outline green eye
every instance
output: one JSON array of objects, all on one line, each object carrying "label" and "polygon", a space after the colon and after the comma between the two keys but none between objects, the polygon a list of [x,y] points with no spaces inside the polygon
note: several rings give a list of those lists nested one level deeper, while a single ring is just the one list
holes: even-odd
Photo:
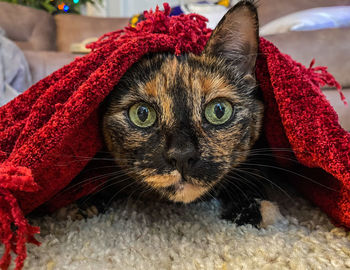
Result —
[{"label": "green eye", "polygon": [[156,113],[154,109],[149,105],[145,103],[137,103],[130,107],[129,112],[129,117],[132,122],[137,126],[142,128],[146,128],[151,126],[155,123],[156,119]]},{"label": "green eye", "polygon": [[223,99],[216,99],[211,102],[206,106],[205,111],[205,116],[206,118],[211,124],[215,125],[219,125],[223,124],[229,120],[233,112],[233,109],[231,104],[227,101]]}]

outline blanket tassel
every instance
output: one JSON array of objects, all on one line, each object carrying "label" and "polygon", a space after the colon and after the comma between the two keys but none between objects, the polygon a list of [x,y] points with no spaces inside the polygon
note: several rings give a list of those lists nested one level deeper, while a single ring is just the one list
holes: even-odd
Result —
[{"label": "blanket tassel", "polygon": [[341,99],[346,106],[347,104],[346,98],[345,96],[341,90],[341,86],[335,79],[327,70],[327,67],[323,66],[313,67],[314,63],[315,63],[315,59],[313,59],[310,64],[308,71],[312,74],[310,74],[313,81],[317,86],[322,86],[326,85],[334,87],[336,87]]},{"label": "blanket tassel", "polygon": [[[26,219],[15,197],[10,190],[18,190],[30,192],[37,190],[37,185],[33,180],[29,169],[23,167],[3,166],[1,164],[0,169],[0,241],[4,246],[4,252],[0,261],[0,269],[5,270],[9,268],[11,261],[11,250],[17,255],[15,262],[16,263],[15,270],[19,270],[22,269],[24,261],[27,255],[26,247],[26,243],[32,243],[37,245],[41,244],[34,238],[34,234],[39,233],[39,228],[30,225]],[[21,185],[16,185],[21,182]]]}]

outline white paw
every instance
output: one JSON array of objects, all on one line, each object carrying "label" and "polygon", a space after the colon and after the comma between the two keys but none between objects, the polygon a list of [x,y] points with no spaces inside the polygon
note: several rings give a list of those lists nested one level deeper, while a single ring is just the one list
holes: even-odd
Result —
[{"label": "white paw", "polygon": [[264,200],[263,199],[260,203],[260,210],[262,218],[260,225],[261,228],[265,228],[270,225],[276,224],[278,221],[282,220],[283,216],[281,214],[279,210],[279,207],[274,203],[270,201]]}]

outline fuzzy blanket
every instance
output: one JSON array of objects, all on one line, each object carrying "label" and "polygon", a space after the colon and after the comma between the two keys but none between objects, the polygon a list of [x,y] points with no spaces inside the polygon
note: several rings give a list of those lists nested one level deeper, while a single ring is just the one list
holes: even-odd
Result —
[{"label": "fuzzy blanket", "polygon": [[[198,15],[185,15],[169,17],[170,8],[166,4],[163,11],[158,10],[145,14],[146,20],[141,22],[134,28],[130,27],[104,35],[95,43],[90,45],[93,51],[50,75],[30,88],[24,93],[0,109],[0,241],[4,244],[5,250],[0,264],[3,269],[7,268],[11,260],[11,250],[16,253],[16,269],[21,269],[26,255],[26,242],[39,244],[34,238],[34,234],[39,232],[39,228],[30,226],[24,216],[45,203],[52,209],[62,206],[92,192],[98,183],[82,185],[80,189],[50,201],[52,197],[69,184],[72,180],[88,163],[88,158],[77,161],[74,157],[93,157],[102,145],[98,122],[98,108],[100,104],[129,67],[148,52],[168,51],[177,54],[191,52],[200,54],[212,32],[206,26],[206,19]],[[313,201],[321,207],[339,225],[350,227],[350,174],[349,149],[350,135],[339,126],[337,115],[320,90],[320,86],[326,84],[340,88],[333,77],[323,68],[306,68],[292,60],[289,56],[280,53],[276,47],[268,41],[261,39],[257,64],[256,75],[266,103],[265,132],[271,147],[278,148],[291,148],[299,162],[307,167],[321,168],[325,175],[321,186],[307,182],[296,182],[297,186]],[[71,166],[56,166],[63,163]]]}]

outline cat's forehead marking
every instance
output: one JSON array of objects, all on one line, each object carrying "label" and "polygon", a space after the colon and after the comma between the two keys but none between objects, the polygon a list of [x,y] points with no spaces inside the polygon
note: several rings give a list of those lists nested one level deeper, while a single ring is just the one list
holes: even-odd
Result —
[{"label": "cat's forehead marking", "polygon": [[182,61],[175,57],[166,59],[162,65],[161,72],[156,76],[164,76],[168,83],[163,90],[167,91],[174,84],[179,82],[185,86],[187,90],[188,96],[190,98],[198,92],[202,95],[206,97],[206,100],[215,98],[219,96],[234,99],[240,98],[236,95],[237,88],[223,75],[222,70],[218,71],[212,71],[209,67],[205,67],[209,62],[211,66],[219,65],[212,59],[204,59],[198,56],[190,55],[187,57],[193,61]]},{"label": "cat's forehead marking", "polygon": [[212,90],[213,89],[213,85],[214,81],[212,78],[203,78],[203,81],[202,79],[201,84],[202,92],[206,94]]},{"label": "cat's forehead marking", "polygon": [[157,84],[156,79],[152,79],[154,80],[151,80],[145,83],[144,87],[143,88],[143,89],[148,96],[155,97],[157,96],[157,91],[158,87]]},{"label": "cat's forehead marking", "polygon": [[152,76],[150,80],[145,83],[143,88],[142,91],[144,91],[146,95],[156,98],[160,98],[166,94],[166,93],[169,88],[171,83],[174,79],[177,72],[177,63],[176,59],[166,59],[164,63],[161,66],[160,70],[155,70],[154,72],[154,76]]},{"label": "cat's forehead marking", "polygon": [[179,63],[177,58],[175,57],[168,59],[163,66],[164,67],[166,68],[166,71],[168,71],[170,75],[174,76],[178,70],[179,66]]}]

